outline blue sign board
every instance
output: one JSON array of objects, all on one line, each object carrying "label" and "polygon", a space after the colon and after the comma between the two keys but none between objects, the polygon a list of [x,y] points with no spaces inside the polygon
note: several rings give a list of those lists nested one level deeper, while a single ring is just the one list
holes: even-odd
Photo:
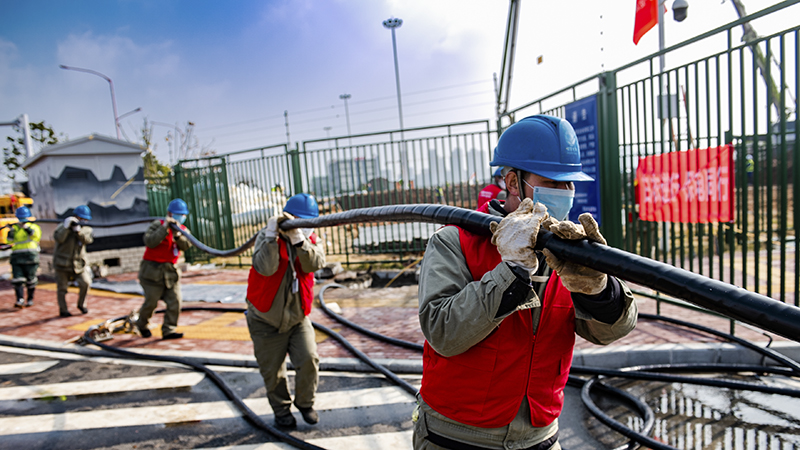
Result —
[{"label": "blue sign board", "polygon": [[597,112],[597,96],[591,96],[569,104],[565,106],[565,117],[573,127],[576,133],[580,147],[582,171],[594,178],[594,181],[575,182],[575,196],[574,203],[569,215],[569,220],[577,222],[580,214],[588,211],[600,224],[600,203],[599,142],[599,132]]}]

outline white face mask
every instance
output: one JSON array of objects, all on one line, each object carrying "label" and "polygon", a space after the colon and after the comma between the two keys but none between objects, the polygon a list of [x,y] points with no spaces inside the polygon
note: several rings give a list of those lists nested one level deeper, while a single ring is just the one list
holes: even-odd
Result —
[{"label": "white face mask", "polygon": [[537,186],[533,190],[533,199],[534,203],[538,202],[545,205],[550,215],[555,219],[561,221],[566,220],[572,207],[575,191],[571,190],[546,188]]},{"label": "white face mask", "polygon": [[504,180],[500,180],[498,183],[498,185],[500,188],[505,190],[506,188],[506,184]]}]

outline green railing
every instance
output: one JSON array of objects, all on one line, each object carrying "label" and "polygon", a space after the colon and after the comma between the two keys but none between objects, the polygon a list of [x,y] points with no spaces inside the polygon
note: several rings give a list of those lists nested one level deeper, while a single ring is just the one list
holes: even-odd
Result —
[{"label": "green railing", "polygon": [[[520,107],[499,118],[494,130],[484,121],[307,141],[293,149],[280,145],[179,163],[171,193],[192,198],[190,221],[200,239],[217,248],[233,248],[254,234],[292,193],[311,192],[317,197],[322,214],[363,207],[410,203],[442,203],[474,209],[478,191],[492,179],[488,163],[499,133],[516,119],[540,112],[564,117],[565,105],[588,96],[598,96],[600,203],[603,232],[612,245],[800,306],[797,268],[800,258],[795,249],[796,198],[795,167],[800,167],[795,97],[800,89],[799,26],[743,43],[733,43],[737,27],[771,14],[797,14],[797,0],[786,1],[614,70],[592,76]],[[727,145],[734,145],[735,191],[735,220],[724,223],[675,223],[641,220],[636,197],[636,170],[642,157]],[[434,228],[420,224],[367,224],[319,230],[329,255],[344,255],[347,263],[357,263],[369,256],[378,261],[404,259],[408,253],[420,253]],[[162,208],[164,184],[150,183],[151,212]],[[657,67],[662,54],[671,65],[661,74]]]},{"label": "green railing", "polygon": [[[301,151],[306,185],[319,201],[323,214],[359,208],[388,205],[422,203],[439,203],[473,209],[477,207],[477,194],[491,179],[492,171],[489,164],[493,148],[491,142],[493,137],[488,120],[341,137],[303,142]],[[356,255],[389,255],[393,259],[402,258],[404,254],[424,252],[428,237],[437,229],[433,224],[411,223],[368,223],[356,225],[318,230],[325,240],[329,254],[345,255],[347,262],[359,262],[351,258]]]},{"label": "green railing", "polygon": [[[735,43],[734,34],[739,27],[771,14],[798,14],[797,0],[781,3],[614,70],[588,78],[515,109],[497,121],[501,130],[519,118],[541,112],[563,117],[565,104],[587,96],[597,95],[600,132],[601,220],[603,231],[612,245],[800,306],[797,269],[800,257],[795,250],[795,228],[800,212],[794,206],[796,190],[794,167],[800,157],[796,135],[798,121],[795,96],[800,89],[799,26],[764,37],[747,36],[747,43]],[[642,157],[727,145],[734,145],[735,197],[735,220],[724,223],[684,223],[641,221],[636,196],[636,170]],[[658,61],[662,54],[668,62],[677,62],[660,74]],[[707,56],[689,61],[686,56],[699,53]]]}]

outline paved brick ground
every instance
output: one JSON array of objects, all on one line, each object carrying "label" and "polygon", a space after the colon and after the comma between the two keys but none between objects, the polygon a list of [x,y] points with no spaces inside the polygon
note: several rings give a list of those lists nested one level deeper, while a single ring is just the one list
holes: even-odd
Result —
[{"label": "paved brick ground", "polygon": [[[139,308],[143,299],[139,296],[91,290],[87,300],[89,313],[81,316],[76,306],[77,288],[70,288],[68,304],[75,317],[59,318],[54,284],[44,279],[37,289],[34,307],[19,309],[14,307],[14,291],[7,279],[0,282],[0,335],[27,337],[58,343],[80,336],[88,326],[113,318],[122,317]],[[161,315],[155,315],[152,327],[154,336],[146,339],[130,334],[117,334],[111,342],[119,347],[190,351],[203,351],[247,355],[252,355],[252,345],[248,337],[244,316],[220,311],[188,311],[181,314],[179,331],[187,333],[185,339],[166,341],[160,340]],[[371,330],[393,337],[422,344],[423,340],[417,319],[417,286],[405,286],[382,289],[326,289],[324,297],[328,304],[336,303],[342,308],[344,317]],[[718,342],[717,338],[660,322],[640,320],[636,330],[628,336],[612,345],[624,345],[699,342]],[[339,332],[357,348],[373,358],[421,359],[419,352],[378,342],[341,325],[324,314],[318,307],[311,314],[311,320]],[[246,284],[247,269],[220,269],[185,273],[182,283],[229,283]],[[690,313],[676,306],[662,305],[661,313],[667,316],[686,319],[725,332],[729,331],[729,321],[704,314]],[[322,358],[353,357],[350,353],[318,331],[318,350]],[[737,324],[735,331],[737,336],[758,342],[768,340],[761,333]],[[641,312],[656,313],[656,301],[640,296],[637,300]],[[186,303],[183,306],[202,306],[210,308],[244,308],[242,304]],[[108,277],[111,282],[136,279],[135,272]],[[578,338],[577,349],[590,348],[594,345]],[[8,263],[0,265],[0,273],[9,272]]]}]

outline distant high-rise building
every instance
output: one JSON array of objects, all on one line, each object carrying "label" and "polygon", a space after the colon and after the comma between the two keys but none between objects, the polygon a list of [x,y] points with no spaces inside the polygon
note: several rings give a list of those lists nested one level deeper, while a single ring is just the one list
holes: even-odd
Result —
[{"label": "distant high-rise building", "polygon": [[363,190],[367,189],[369,181],[381,175],[379,161],[377,158],[356,157],[357,158],[342,160],[333,160],[328,163],[328,171],[334,193],[345,193]]}]

